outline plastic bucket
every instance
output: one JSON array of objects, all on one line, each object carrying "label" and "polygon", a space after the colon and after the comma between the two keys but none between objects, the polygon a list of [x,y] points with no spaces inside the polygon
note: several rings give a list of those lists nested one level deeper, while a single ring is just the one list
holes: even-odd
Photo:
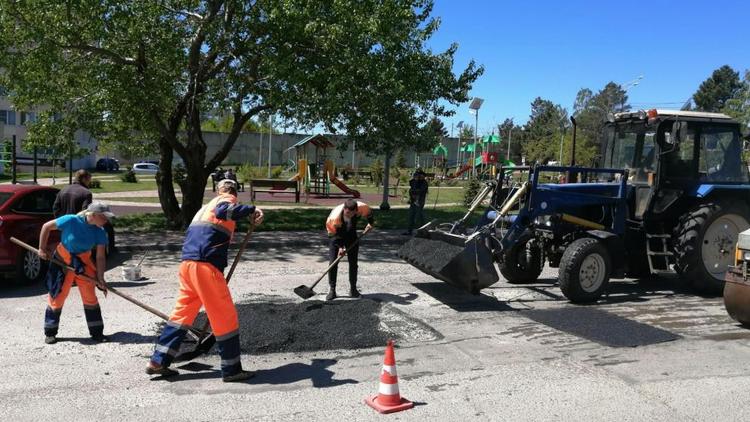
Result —
[{"label": "plastic bucket", "polygon": [[141,279],[141,270],[139,266],[130,265],[126,265],[122,267],[122,275],[124,279],[131,281],[137,281]]}]

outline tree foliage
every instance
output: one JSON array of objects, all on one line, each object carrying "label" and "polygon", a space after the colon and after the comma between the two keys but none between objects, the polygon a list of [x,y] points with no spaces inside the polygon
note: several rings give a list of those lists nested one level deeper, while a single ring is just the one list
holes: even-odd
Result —
[{"label": "tree foliage", "polygon": [[696,109],[700,111],[713,112],[721,112],[727,104],[727,101],[737,96],[738,92],[742,89],[742,84],[740,80],[739,73],[727,65],[725,65],[714,71],[710,77],[703,82],[693,96],[693,99],[696,105]]},{"label": "tree foliage", "polygon": [[735,118],[742,123],[746,129],[750,125],[750,70],[746,70],[740,87],[732,98],[728,99],[723,110],[723,112]]},{"label": "tree foliage", "polygon": [[[390,152],[416,141],[429,117],[450,115],[445,106],[466,101],[469,88],[483,70],[471,61],[459,75],[453,74],[455,44],[442,53],[434,53],[424,45],[439,27],[439,21],[431,17],[431,0],[341,1],[277,0],[225,0],[134,2],[99,0],[22,2],[3,0],[0,9],[0,60],[5,69],[0,84],[9,88],[13,102],[19,107],[45,106],[75,127],[116,142],[134,133],[154,140],[161,157],[158,183],[161,206],[172,225],[183,225],[200,208],[208,175],[225,159],[246,124],[261,111],[272,111],[283,119],[310,126],[321,122],[330,130],[344,132],[357,141],[358,148],[371,152]],[[209,157],[201,126],[204,114],[212,110],[231,110],[231,128],[220,148]],[[177,202],[172,182],[171,163],[175,152],[183,159],[187,172],[181,205]]]}]

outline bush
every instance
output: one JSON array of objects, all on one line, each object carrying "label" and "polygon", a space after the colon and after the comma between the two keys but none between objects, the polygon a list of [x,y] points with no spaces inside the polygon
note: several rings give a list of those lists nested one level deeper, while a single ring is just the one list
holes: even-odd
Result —
[{"label": "bush", "polygon": [[[256,179],[265,178],[267,174],[267,168],[259,167],[250,165],[246,163],[240,166],[236,169],[236,173],[239,181],[243,183],[248,183],[252,179]],[[273,169],[272,172],[273,175]]]},{"label": "bush", "polygon": [[130,183],[138,183],[138,181],[135,172],[131,169],[133,168],[129,168],[121,175],[121,179],[123,182]]},{"label": "bush", "polygon": [[91,180],[88,187],[90,188],[88,189],[101,189],[101,181],[97,179],[91,179]]},{"label": "bush", "polygon": [[471,178],[464,192],[464,206],[469,207],[479,192],[481,185],[477,178]]},{"label": "bush", "polygon": [[282,166],[274,166],[276,167],[272,167],[271,174],[272,178],[276,179],[280,177],[284,170]]}]

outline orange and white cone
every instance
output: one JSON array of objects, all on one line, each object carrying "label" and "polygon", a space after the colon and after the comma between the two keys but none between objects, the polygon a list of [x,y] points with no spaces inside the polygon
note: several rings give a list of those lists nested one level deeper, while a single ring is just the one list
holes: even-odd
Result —
[{"label": "orange and white cone", "polygon": [[377,395],[366,398],[365,403],[376,410],[381,413],[391,413],[413,408],[413,403],[400,396],[393,346],[393,341],[389,340],[386,348],[383,366],[380,376],[380,380],[379,391]]}]

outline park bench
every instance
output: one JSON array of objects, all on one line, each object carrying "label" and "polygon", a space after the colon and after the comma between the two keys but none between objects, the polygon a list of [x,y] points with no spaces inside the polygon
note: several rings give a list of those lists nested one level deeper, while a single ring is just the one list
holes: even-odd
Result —
[{"label": "park bench", "polygon": [[[257,192],[265,192],[273,194],[279,194],[283,193],[290,194],[294,194],[296,203],[300,203],[300,194],[298,182],[294,180],[259,179],[251,179],[250,184],[251,200],[255,202],[255,196]],[[260,188],[269,188],[267,189],[258,189]]]},{"label": "park bench", "polygon": [[346,169],[342,171],[342,177],[347,180],[353,177],[363,177],[368,179],[372,182],[372,174],[370,170],[357,169],[357,170],[350,169]]}]

